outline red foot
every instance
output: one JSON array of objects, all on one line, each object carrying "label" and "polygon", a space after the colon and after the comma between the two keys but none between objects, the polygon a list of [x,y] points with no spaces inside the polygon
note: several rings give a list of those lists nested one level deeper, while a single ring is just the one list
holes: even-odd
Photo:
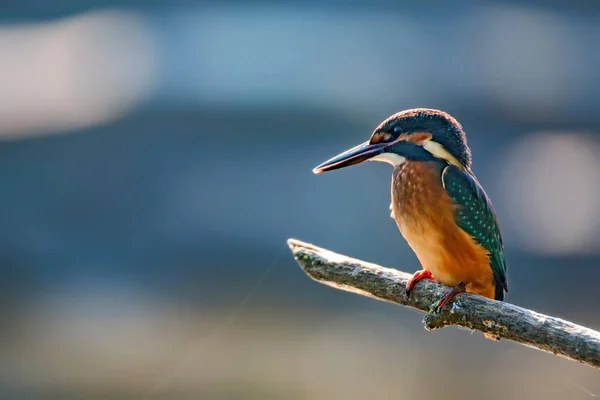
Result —
[{"label": "red foot", "polygon": [[407,296],[410,296],[410,294],[416,283],[423,279],[435,280],[432,274],[427,270],[421,270],[416,272],[415,272],[412,277],[407,284],[406,287]]},{"label": "red foot", "polygon": [[437,312],[440,310],[450,301],[458,294],[465,291],[466,286],[463,281],[456,286],[450,290],[438,301],[436,305],[435,310]]}]

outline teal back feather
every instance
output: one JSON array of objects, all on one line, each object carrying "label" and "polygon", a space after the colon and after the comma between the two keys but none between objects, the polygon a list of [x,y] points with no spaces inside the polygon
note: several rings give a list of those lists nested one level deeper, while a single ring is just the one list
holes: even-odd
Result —
[{"label": "teal back feather", "polygon": [[458,225],[488,251],[490,256],[490,263],[496,283],[496,300],[503,300],[504,295],[503,291],[507,291],[506,274],[506,268],[502,238],[496,216],[489,198],[474,176],[469,173],[463,171],[452,165],[447,165],[442,174],[442,182],[449,195],[458,205],[455,217]]}]

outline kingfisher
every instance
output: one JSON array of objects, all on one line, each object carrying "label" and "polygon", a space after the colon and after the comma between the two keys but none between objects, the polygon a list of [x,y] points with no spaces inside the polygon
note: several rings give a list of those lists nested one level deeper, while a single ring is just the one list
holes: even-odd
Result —
[{"label": "kingfisher", "polygon": [[409,296],[416,283],[423,279],[435,280],[452,288],[433,305],[431,311],[438,312],[459,293],[466,291],[500,301],[504,300],[504,293],[508,292],[506,266],[502,239],[497,218],[491,202],[471,168],[472,161],[464,130],[458,121],[446,112],[433,109],[417,108],[399,112],[385,119],[372,133],[369,140],[332,158],[313,169],[315,174],[342,168],[366,161],[380,161],[393,165],[391,189],[391,216],[395,221],[402,235],[416,255],[423,268],[414,274],[407,284],[406,290]]}]

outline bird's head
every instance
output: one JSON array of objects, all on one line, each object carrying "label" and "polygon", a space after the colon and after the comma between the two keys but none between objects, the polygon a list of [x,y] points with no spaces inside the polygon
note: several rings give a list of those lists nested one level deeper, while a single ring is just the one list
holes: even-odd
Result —
[{"label": "bird's head", "polygon": [[406,160],[419,160],[424,161],[437,159],[456,166],[464,170],[470,170],[471,156],[462,127],[453,117],[442,111],[431,109],[410,109],[394,114],[382,122],[373,132],[369,140],[332,158],[313,169],[315,174],[357,164],[367,160],[387,162],[395,167],[401,164]]}]

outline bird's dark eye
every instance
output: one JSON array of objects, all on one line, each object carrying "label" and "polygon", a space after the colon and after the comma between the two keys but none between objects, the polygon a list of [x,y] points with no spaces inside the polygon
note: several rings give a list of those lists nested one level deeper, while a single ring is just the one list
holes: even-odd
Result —
[{"label": "bird's dark eye", "polygon": [[402,128],[399,126],[397,126],[393,128],[393,132],[398,135],[402,133]]}]

